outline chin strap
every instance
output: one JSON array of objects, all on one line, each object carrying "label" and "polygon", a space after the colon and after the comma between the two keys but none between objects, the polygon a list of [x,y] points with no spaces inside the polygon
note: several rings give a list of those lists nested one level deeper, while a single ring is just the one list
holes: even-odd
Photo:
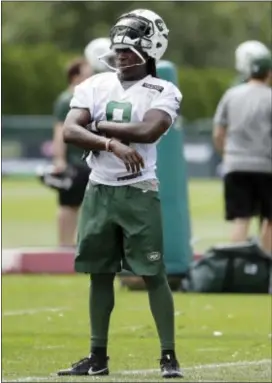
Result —
[{"label": "chin strap", "polygon": [[112,56],[112,53],[110,52],[98,57],[98,59],[102,62],[110,69],[116,72],[119,72],[120,69],[124,69],[129,68],[136,66],[140,66],[145,64],[146,62],[146,61],[142,55],[132,46],[120,45],[118,43],[116,47],[115,45],[115,49],[118,49],[120,46],[120,49],[128,48],[132,51],[140,58],[142,62],[131,65],[124,66],[120,68],[116,68],[110,65],[106,60],[107,57]]}]

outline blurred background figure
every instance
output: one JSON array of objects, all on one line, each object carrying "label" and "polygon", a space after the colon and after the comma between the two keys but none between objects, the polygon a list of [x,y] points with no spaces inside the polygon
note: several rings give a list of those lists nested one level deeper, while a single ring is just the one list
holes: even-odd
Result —
[{"label": "blurred background figure", "polygon": [[260,244],[267,253],[272,254],[272,137],[271,132],[272,110],[272,94],[269,85],[272,67],[271,54],[267,54],[262,56],[246,55],[240,61],[238,66],[245,76],[246,82],[231,88],[224,94],[219,103],[214,118],[214,129],[213,136],[215,145],[219,152],[223,154],[225,214],[226,219],[232,221],[231,242],[241,242],[247,240],[251,218],[257,215],[262,219]]},{"label": "blurred background figure", "polygon": [[114,52],[110,50],[110,46],[111,44],[110,39],[105,37],[101,37],[93,40],[86,46],[84,52],[85,56],[91,67],[95,73],[99,73],[104,72],[109,70],[109,68],[101,58],[107,56],[107,60],[109,64],[109,65],[114,66]]},{"label": "blurred background figure", "polygon": [[[271,53],[267,46],[261,42],[256,40],[248,40],[238,45],[235,51],[235,68],[238,73],[238,75],[234,81],[233,85],[237,85],[242,83],[248,81],[250,77],[250,65],[251,61],[255,59],[268,58],[271,56]],[[262,228],[262,217],[258,217],[259,219],[259,228],[261,232]],[[272,77],[271,75],[269,80],[268,78],[268,82],[271,86],[272,81]]]},{"label": "blurred background figure", "polygon": [[58,213],[58,232],[59,246],[64,247],[74,246],[77,221],[78,210],[82,202],[90,171],[86,163],[82,159],[82,150],[77,147],[65,144],[62,137],[63,123],[70,108],[69,106],[75,86],[79,84],[91,75],[100,73],[108,70],[107,66],[99,60],[99,57],[109,53],[109,58],[114,57],[110,53],[110,39],[101,37],[93,40],[86,46],[84,52],[85,58],[76,59],[69,64],[67,68],[67,72],[68,88],[57,97],[54,108],[54,115],[56,122],[54,129],[54,136],[53,145],[54,157],[53,161],[54,167],[53,171],[60,179],[65,180],[70,178],[71,181],[66,188],[66,184],[61,184],[58,188],[58,202],[59,206]]},{"label": "blurred background figure", "polygon": [[53,144],[53,173],[59,175],[68,176],[67,171],[69,166],[70,171],[71,181],[67,187],[62,185],[58,188],[58,240],[59,246],[74,246],[78,209],[81,204],[84,194],[89,175],[89,170],[85,163],[81,160],[82,151],[76,147],[71,145],[66,145],[63,140],[63,124],[70,108],[69,106],[75,86],[82,82],[92,74],[91,68],[83,57],[72,61],[68,66],[66,72],[67,76],[68,88],[63,91],[57,98],[54,105],[54,113],[55,120]]},{"label": "blurred background figure", "polygon": [[254,59],[268,58],[272,55],[270,51],[262,42],[254,40],[249,40],[251,41],[246,41],[242,43],[236,48],[235,53],[235,68],[238,72],[238,76],[236,80],[234,85],[242,83],[248,81],[250,77],[251,73],[251,64]]}]

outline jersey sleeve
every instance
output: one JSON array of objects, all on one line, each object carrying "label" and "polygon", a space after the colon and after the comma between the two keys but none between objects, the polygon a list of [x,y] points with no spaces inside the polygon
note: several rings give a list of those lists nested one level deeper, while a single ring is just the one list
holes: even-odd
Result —
[{"label": "jersey sleeve", "polygon": [[93,98],[94,100],[93,93],[93,87],[91,83],[87,80],[88,82],[84,81],[84,82],[76,86],[74,90],[73,96],[70,103],[70,108],[77,108],[88,109],[92,115],[93,107]]},{"label": "jersey sleeve", "polygon": [[228,124],[228,92],[226,92],[222,97],[217,106],[216,111],[214,116],[213,121],[214,126],[221,126],[226,128]]},{"label": "jersey sleeve", "polygon": [[169,114],[171,118],[173,124],[178,116],[180,112],[180,106],[182,98],[182,95],[178,88],[172,84],[169,84],[170,86],[163,90],[160,96],[153,101],[151,105],[152,110],[153,109],[157,109],[162,110]]}]

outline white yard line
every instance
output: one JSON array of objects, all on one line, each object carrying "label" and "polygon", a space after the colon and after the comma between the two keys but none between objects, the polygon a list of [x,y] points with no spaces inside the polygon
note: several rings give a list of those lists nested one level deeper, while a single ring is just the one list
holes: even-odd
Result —
[{"label": "white yard line", "polygon": [[53,307],[41,307],[43,308],[30,309],[26,309],[10,311],[4,311],[2,314],[2,316],[14,316],[31,315],[38,314],[44,312],[58,312],[63,311],[68,309],[64,307],[51,308]]},{"label": "white yard line", "polygon": [[[262,359],[264,360],[250,361],[246,361],[228,362],[213,364],[195,365],[197,366],[186,367],[182,368],[183,371],[188,372],[192,372],[196,370],[214,370],[222,368],[235,367],[240,367],[255,366],[272,364],[271,359]],[[50,376],[45,376],[43,377],[39,376],[23,377],[11,380],[9,379],[3,379],[2,382],[26,382],[43,381],[47,381],[59,378],[55,375]],[[141,370],[122,370],[112,374],[112,380],[114,380],[114,376],[119,375],[145,375],[157,373],[160,371],[157,369],[143,369]],[[108,379],[111,380],[111,374]]]},{"label": "white yard line", "polygon": [[49,345],[47,346],[34,346],[33,348],[37,350],[47,350],[56,349],[60,349],[64,348],[64,345]]},{"label": "white yard line", "polygon": [[[217,369],[227,367],[233,367],[238,366],[238,367],[254,365],[254,366],[266,364],[272,364],[271,360],[267,359],[262,359],[264,360],[254,361],[247,361],[231,362],[227,362],[216,364],[197,365],[195,366],[182,368],[183,371],[206,370],[204,369]],[[126,370],[119,372],[120,374],[127,375],[140,374],[150,374],[155,373],[159,371],[158,369],[151,369],[147,370]]]}]

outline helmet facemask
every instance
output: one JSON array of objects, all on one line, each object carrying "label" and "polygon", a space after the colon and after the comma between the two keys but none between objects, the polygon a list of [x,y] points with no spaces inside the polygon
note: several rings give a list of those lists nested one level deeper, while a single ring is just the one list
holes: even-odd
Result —
[{"label": "helmet facemask", "polygon": [[[146,56],[148,56],[148,49],[151,49],[152,43],[148,37],[150,37],[154,34],[153,27],[152,23],[147,19],[137,16],[129,15],[127,16],[122,16],[111,30],[110,34],[111,44],[111,50],[114,51],[118,49],[128,49],[128,48],[132,51],[140,58],[140,62],[132,65],[128,65],[118,69],[120,69],[123,69],[146,64]],[[109,64],[108,58],[108,54],[107,54],[100,57],[99,59],[105,63],[109,68],[117,71],[117,68]]]}]

